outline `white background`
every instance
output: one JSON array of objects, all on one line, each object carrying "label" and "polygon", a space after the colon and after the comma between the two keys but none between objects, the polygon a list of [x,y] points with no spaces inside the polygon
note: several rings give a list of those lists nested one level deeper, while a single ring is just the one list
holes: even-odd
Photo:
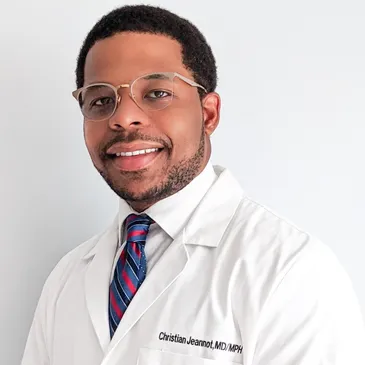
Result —
[{"label": "white background", "polygon": [[[365,4],[363,0],[267,1],[165,1],[149,3],[162,5],[193,21],[205,34],[216,56],[219,68],[219,91],[223,100],[221,124],[213,138],[213,162],[230,167],[248,194],[321,239],[333,249],[351,277],[365,313],[364,225],[365,185],[364,161],[365,151]],[[62,255],[105,227],[116,213],[117,199],[94,170],[83,143],[82,118],[70,92],[75,88],[74,69],[79,48],[88,31],[101,16],[113,8],[127,3],[114,0],[55,0],[11,1],[1,0],[0,21],[0,165],[1,169],[0,190],[0,363],[8,365],[19,364],[32,317],[44,280]]]}]

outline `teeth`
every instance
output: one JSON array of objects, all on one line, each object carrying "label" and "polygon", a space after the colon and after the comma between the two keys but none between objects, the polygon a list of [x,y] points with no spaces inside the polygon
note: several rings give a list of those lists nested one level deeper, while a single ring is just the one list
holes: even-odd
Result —
[{"label": "teeth", "polygon": [[119,156],[126,157],[139,155],[156,152],[158,151],[158,148],[150,148],[152,149],[139,150],[131,152],[126,152],[116,153],[116,156]]}]

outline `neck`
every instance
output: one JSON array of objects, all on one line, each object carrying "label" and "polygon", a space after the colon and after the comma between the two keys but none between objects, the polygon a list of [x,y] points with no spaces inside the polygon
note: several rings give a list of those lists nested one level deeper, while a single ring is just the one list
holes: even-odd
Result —
[{"label": "neck", "polygon": [[146,210],[153,205],[158,201],[160,200],[157,200],[153,202],[141,201],[127,201],[127,202],[135,212],[140,213]]},{"label": "neck", "polygon": [[[207,164],[207,161],[201,167],[193,178],[184,185],[179,184],[175,184],[169,185],[169,188],[160,190],[157,194],[154,191],[153,198],[141,199],[131,200],[133,199],[125,199],[125,200],[135,212],[140,213],[151,207],[151,206],[164,199],[175,194],[186,187],[189,184],[203,171]],[[150,193],[146,194],[145,193],[145,197],[151,197]]]}]

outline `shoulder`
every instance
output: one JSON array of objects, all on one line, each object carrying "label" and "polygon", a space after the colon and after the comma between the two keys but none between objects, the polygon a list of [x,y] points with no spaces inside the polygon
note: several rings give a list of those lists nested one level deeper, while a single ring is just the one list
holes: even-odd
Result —
[{"label": "shoulder", "polygon": [[[327,321],[328,328],[334,328],[336,322],[337,329],[351,328],[364,338],[362,323],[358,302],[349,275],[330,247],[312,234],[302,229],[287,219],[279,215],[269,208],[245,196],[242,200],[231,225],[231,232],[234,236],[233,243],[239,265],[239,279],[236,286],[235,308],[239,316],[244,316],[244,321],[264,321],[268,323],[281,323],[282,313],[293,313],[294,317],[289,316],[284,317],[294,323],[298,322],[300,317],[304,321],[312,315],[323,322]],[[351,314],[351,326],[347,326],[345,319],[340,318],[346,311]]]},{"label": "shoulder", "polygon": [[307,231],[300,228],[296,225],[267,207],[248,197],[244,196],[234,218],[232,220],[230,233],[233,239],[236,254],[247,277],[251,280],[252,290],[259,287],[264,288],[257,282],[265,283],[264,287],[267,291],[267,295],[281,285],[282,282],[294,278],[294,285],[298,285],[301,280],[315,280],[315,276],[308,275],[309,272],[317,271],[317,278],[331,280],[330,278],[336,276],[346,279],[347,275],[332,250],[318,238]]},{"label": "shoulder", "polygon": [[296,251],[300,248],[304,249],[304,247],[321,244],[318,239],[307,231],[302,229],[295,224],[268,207],[245,195],[244,195],[233,219],[232,226],[235,226],[242,239],[242,244],[247,245],[251,248],[256,249],[262,248],[268,250],[275,250],[276,252],[285,250],[292,251]]}]

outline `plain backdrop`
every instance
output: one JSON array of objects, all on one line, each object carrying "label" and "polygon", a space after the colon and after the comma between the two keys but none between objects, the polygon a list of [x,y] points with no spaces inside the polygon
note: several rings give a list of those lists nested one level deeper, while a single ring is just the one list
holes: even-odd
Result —
[{"label": "plain backdrop", "polygon": [[[364,0],[250,1],[164,0],[149,3],[165,7],[194,22],[206,36],[214,51],[219,69],[219,92],[223,99],[221,123],[213,138],[213,163],[224,165],[232,170],[248,194],[319,238],[332,248],[350,275],[365,313],[364,218],[365,192],[364,156],[365,114],[365,4]],[[81,115],[70,93],[75,87],[74,72],[77,54],[86,34],[101,16],[116,7],[129,3],[115,0],[63,0],[1,1],[0,14],[0,236],[0,364],[19,365],[34,310],[44,281],[58,260],[68,251],[108,225],[117,211],[117,199],[92,166],[83,141]]]}]

